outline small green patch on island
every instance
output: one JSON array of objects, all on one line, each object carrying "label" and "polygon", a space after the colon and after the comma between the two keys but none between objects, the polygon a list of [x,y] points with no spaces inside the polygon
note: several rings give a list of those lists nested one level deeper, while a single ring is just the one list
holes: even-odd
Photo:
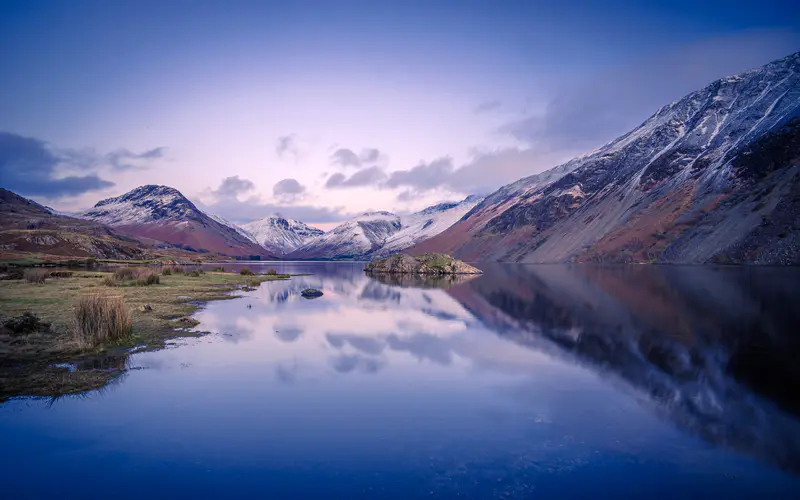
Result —
[{"label": "small green patch on island", "polygon": [[386,258],[373,260],[365,266],[365,272],[372,274],[401,274],[434,275],[481,274],[481,270],[445,254],[428,253],[414,256],[405,254],[395,254]]},{"label": "small green patch on island", "polygon": [[121,267],[114,272],[71,272],[31,269],[0,281],[0,401],[14,396],[60,396],[100,388],[125,372],[128,353],[131,348],[152,350],[164,347],[168,339],[201,335],[193,329],[198,323],[191,316],[204,302],[236,298],[234,292],[255,287],[266,281],[290,279],[290,275],[274,274],[243,275],[236,272],[203,272],[199,266]]}]

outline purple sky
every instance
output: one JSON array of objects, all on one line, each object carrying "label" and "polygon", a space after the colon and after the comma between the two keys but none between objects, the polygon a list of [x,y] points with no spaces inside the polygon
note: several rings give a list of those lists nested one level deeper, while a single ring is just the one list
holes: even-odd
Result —
[{"label": "purple sky", "polygon": [[174,186],[209,211],[242,222],[277,213],[326,226],[369,208],[405,212],[475,193],[485,193],[601,145],[642,122],[660,106],[725,75],[755,67],[800,49],[800,13],[792,2],[665,2],[605,2],[602,7],[579,2],[364,2],[188,2],[68,2],[9,1],[0,7],[0,140],[0,185],[59,209],[77,210],[145,183]]}]

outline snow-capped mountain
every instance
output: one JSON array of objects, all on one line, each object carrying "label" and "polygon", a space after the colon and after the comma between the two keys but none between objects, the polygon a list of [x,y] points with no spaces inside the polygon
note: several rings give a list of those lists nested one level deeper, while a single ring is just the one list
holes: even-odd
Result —
[{"label": "snow-capped mountain", "polygon": [[310,259],[367,259],[401,251],[442,232],[459,220],[481,201],[479,197],[471,196],[460,202],[447,202],[432,206],[418,212],[403,217],[387,212],[374,212],[366,213],[345,222],[327,233],[315,238],[289,254],[287,258]]},{"label": "snow-capped mountain", "polygon": [[447,202],[432,206],[420,211],[401,218],[401,230],[391,235],[376,253],[376,255],[386,255],[403,250],[439,234],[454,224],[479,203],[481,198],[473,195],[468,197],[460,202]]},{"label": "snow-capped mountain", "polygon": [[307,243],[311,240],[324,234],[324,231],[299,221],[278,216],[271,216],[245,224],[240,229],[251,236],[253,241],[260,245],[272,254],[279,256],[285,255]]},{"label": "snow-capped mountain", "polygon": [[413,252],[443,251],[465,259],[538,262],[595,261],[642,262],[710,262],[800,263],[800,230],[795,221],[800,219],[800,172],[800,52],[756,69],[721,79],[662,108],[634,130],[592,152],[546,172],[508,185],[493,193],[450,229],[414,247]]},{"label": "snow-capped mountain", "polygon": [[100,201],[93,208],[75,215],[82,218],[93,220],[116,228],[120,232],[159,246],[164,245],[175,246],[198,251],[216,252],[222,254],[234,256],[251,256],[270,257],[266,251],[230,225],[216,220],[199,209],[176,189],[167,186],[148,185],[137,188],[121,196]]},{"label": "snow-capped mountain", "polygon": [[365,213],[349,220],[289,253],[286,258],[307,259],[347,259],[364,258],[382,247],[390,236],[400,231],[402,227],[400,219],[397,215],[383,211]]}]

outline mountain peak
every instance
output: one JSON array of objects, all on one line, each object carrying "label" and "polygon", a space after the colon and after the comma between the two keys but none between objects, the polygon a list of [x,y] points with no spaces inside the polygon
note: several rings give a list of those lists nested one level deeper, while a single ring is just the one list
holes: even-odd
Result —
[{"label": "mountain peak", "polygon": [[242,228],[252,236],[253,240],[272,254],[280,256],[292,251],[324,233],[322,230],[293,219],[286,218],[279,214],[275,214],[243,225]]},{"label": "mountain peak", "polygon": [[[114,203],[152,199],[157,199],[162,201],[173,200],[179,200],[192,204],[181,192],[174,188],[163,185],[143,185],[117,197],[108,198],[98,202],[94,207],[98,207]],[[196,209],[193,204],[192,207]]]}]

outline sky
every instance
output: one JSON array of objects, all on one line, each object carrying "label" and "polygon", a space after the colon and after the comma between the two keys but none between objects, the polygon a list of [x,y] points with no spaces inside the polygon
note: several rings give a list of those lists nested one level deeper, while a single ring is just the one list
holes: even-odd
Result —
[{"label": "sky", "polygon": [[326,228],[353,215],[374,209],[406,213],[446,200],[492,192],[503,185],[547,169],[596,148],[635,127],[662,106],[721,77],[758,66],[800,50],[800,7],[797,2],[665,1],[636,2],[388,0],[378,1],[71,1],[0,1],[0,185],[62,211],[76,211],[144,184],[166,184],[181,191],[202,209],[240,223],[278,213]]}]

